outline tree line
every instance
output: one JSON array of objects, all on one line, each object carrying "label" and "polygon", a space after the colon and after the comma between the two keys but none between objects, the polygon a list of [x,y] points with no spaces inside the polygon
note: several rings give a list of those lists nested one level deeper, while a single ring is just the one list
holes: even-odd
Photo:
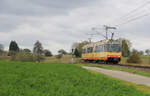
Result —
[{"label": "tree line", "polygon": [[[49,57],[53,56],[52,52],[50,50],[46,49],[44,49],[41,42],[39,41],[37,41],[34,43],[33,50],[31,50],[27,48],[23,49],[19,48],[19,47],[16,41],[11,41],[9,45],[9,49],[8,52],[6,52],[4,51],[4,47],[1,43],[0,46],[0,56],[5,56],[3,55],[7,56],[6,55],[10,56],[12,61],[25,61],[30,62],[28,61],[35,62],[39,62],[45,59],[45,57]],[[58,59],[61,59],[63,55],[70,54],[68,53],[63,49],[59,49],[61,50],[58,50],[58,55],[56,55],[57,60]]]},{"label": "tree line", "polygon": [[0,46],[0,56],[5,55],[11,56],[11,60],[16,61],[33,61],[37,62],[35,61],[39,62],[44,59],[44,56],[48,57],[49,56],[53,56],[51,51],[47,49],[44,49],[41,42],[40,41],[36,41],[35,43],[32,52],[31,50],[27,48],[23,49],[19,48],[19,47],[16,41],[11,41],[9,47],[8,54],[4,51],[4,47],[1,43]]},{"label": "tree line", "polygon": [[[9,47],[8,54],[4,51],[4,47],[1,43],[0,46],[0,56],[6,55],[11,56],[11,60],[22,61],[34,61],[41,62],[39,61],[44,60],[44,57],[53,56],[52,52],[50,50],[46,49],[44,49],[41,42],[37,41],[34,44],[33,50],[31,50],[27,48],[23,49],[19,48],[19,47],[16,41],[11,41]],[[140,55],[147,54],[145,55],[150,55],[150,49],[146,49],[145,51],[139,51],[135,49],[133,49],[131,50],[132,43],[128,40],[123,38],[117,39],[121,44],[122,50],[122,56],[124,57],[128,57],[128,60],[126,61],[130,62],[137,63],[141,62]],[[87,41],[81,41],[83,42],[75,43],[73,44],[71,49],[73,49],[75,50],[72,50],[73,56],[79,58],[81,57],[82,53],[82,47],[85,45],[91,43]],[[71,54],[72,53],[67,53],[64,49],[60,49],[59,51],[58,49],[58,55],[55,57],[59,59],[63,57],[62,56],[67,54]]]}]

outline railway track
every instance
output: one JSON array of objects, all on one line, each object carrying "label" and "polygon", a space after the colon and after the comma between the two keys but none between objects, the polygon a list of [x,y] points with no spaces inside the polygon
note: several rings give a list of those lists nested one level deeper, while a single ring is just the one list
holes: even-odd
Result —
[{"label": "railway track", "polygon": [[88,62],[82,64],[92,64],[90,65],[94,64],[99,66],[108,65],[106,66],[118,67],[123,68],[134,69],[143,71],[148,72],[150,73],[150,66],[145,66],[135,65],[121,64],[111,64],[97,63],[86,63]]},{"label": "railway track", "polygon": [[144,66],[134,65],[122,64],[116,64],[120,66],[130,67],[139,68],[150,69],[150,66]]}]

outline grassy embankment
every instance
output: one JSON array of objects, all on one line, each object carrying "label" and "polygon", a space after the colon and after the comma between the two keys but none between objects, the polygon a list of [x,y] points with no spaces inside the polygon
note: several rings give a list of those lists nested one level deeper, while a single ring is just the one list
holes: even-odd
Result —
[{"label": "grassy embankment", "polygon": [[101,74],[97,74],[96,72],[92,72],[84,69],[79,66],[73,65],[74,64],[56,63],[32,63],[14,62],[0,61],[0,96],[150,96],[150,94],[143,92],[138,89],[134,85],[130,84],[126,84],[122,81],[117,80],[105,75]]}]

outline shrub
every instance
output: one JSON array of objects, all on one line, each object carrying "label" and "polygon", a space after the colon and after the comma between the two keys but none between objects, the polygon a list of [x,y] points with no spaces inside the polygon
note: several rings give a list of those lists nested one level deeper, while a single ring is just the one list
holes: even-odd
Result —
[{"label": "shrub", "polygon": [[60,54],[56,55],[57,60],[58,59],[61,59],[63,55],[61,54]]},{"label": "shrub", "polygon": [[46,58],[42,55],[39,55],[35,57],[37,62],[40,62],[44,60]]},{"label": "shrub", "polygon": [[128,63],[141,63],[142,61],[138,53],[133,53],[127,60]]},{"label": "shrub", "polygon": [[35,62],[36,61],[36,57],[31,53],[23,51],[18,52],[16,55],[15,55],[11,57],[12,62],[13,61],[17,61],[28,62]]},{"label": "shrub", "polygon": [[15,56],[18,52],[13,51],[9,51],[8,56]]}]

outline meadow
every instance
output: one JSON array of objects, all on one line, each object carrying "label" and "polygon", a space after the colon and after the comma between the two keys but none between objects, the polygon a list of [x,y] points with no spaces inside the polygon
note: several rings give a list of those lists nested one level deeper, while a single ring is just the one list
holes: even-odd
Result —
[{"label": "meadow", "polygon": [[140,91],[136,89],[136,87],[123,84],[122,81],[117,80],[107,76],[101,74],[97,74],[93,72],[83,69],[79,66],[71,64],[59,63],[29,63],[31,62],[26,63],[20,62],[16,62],[0,61],[0,96],[150,96],[149,94]]}]

